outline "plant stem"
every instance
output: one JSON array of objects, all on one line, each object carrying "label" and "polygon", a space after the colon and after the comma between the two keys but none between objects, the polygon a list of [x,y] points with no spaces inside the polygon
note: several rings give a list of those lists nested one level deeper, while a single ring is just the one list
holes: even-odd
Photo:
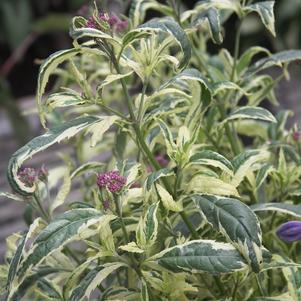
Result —
[{"label": "plant stem", "polygon": [[48,224],[50,220],[50,219],[49,215],[43,207],[40,201],[38,196],[34,192],[33,196],[35,203],[37,206],[37,208],[40,214],[47,222]]},{"label": "plant stem", "polygon": [[129,244],[129,238],[124,222],[123,223],[121,208],[120,210],[119,198],[115,196],[114,199],[114,201],[118,217],[119,217],[119,220],[121,224],[122,230],[127,244],[128,242]]},{"label": "plant stem", "polygon": [[[119,78],[124,92],[133,126],[137,137],[138,143],[143,151],[146,157],[151,164],[156,170],[160,170],[161,167],[145,142],[144,138],[139,125],[135,116],[134,111],[133,105],[125,82],[123,78]],[[191,233],[193,238],[196,239],[199,237],[193,226],[189,220],[185,212],[183,211],[179,213],[181,217],[187,226]],[[162,182],[170,194],[174,196],[173,194],[173,190],[169,182],[166,178],[162,178]],[[112,62],[117,73],[121,74],[119,66],[115,56],[112,51],[111,56]]]}]

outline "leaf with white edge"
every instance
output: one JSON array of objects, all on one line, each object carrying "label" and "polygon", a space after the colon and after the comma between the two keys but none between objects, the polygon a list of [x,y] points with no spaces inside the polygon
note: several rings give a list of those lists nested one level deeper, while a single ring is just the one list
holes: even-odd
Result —
[{"label": "leaf with white edge", "polygon": [[268,263],[264,263],[263,267],[261,271],[264,271],[272,269],[279,269],[291,267],[300,269],[301,268],[301,264],[290,261],[286,261],[282,259],[284,258],[277,254],[273,254],[270,262]]},{"label": "leaf with white edge", "polygon": [[258,189],[263,183],[267,177],[271,172],[275,170],[275,168],[270,164],[264,164],[259,170],[256,176],[256,188]]},{"label": "leaf with white edge", "polygon": [[282,66],[283,64],[287,64],[292,62],[295,61],[301,60],[301,50],[287,50],[285,51],[279,52],[270,56],[266,58],[261,59],[254,64],[250,67],[247,73],[247,75],[252,75],[252,74],[273,66]]},{"label": "leaf with white edge", "polygon": [[49,78],[51,74],[60,64],[69,59],[70,59],[80,53],[81,53],[82,50],[78,48],[73,48],[71,49],[63,50],[56,52],[48,57],[40,67],[39,71],[37,91],[37,105],[39,112],[41,124],[45,127],[45,122],[46,122],[42,106],[42,97],[45,91],[46,86],[48,82]]},{"label": "leaf with white edge", "polygon": [[174,141],[173,135],[170,129],[166,123],[163,120],[159,119],[158,118],[158,123],[164,138],[165,143],[167,151],[167,153],[170,158],[175,159],[175,154],[177,147]]},{"label": "leaf with white edge", "polygon": [[241,183],[247,174],[251,171],[253,167],[256,163],[268,160],[270,156],[269,152],[265,150],[249,150],[242,153],[240,154],[233,159],[232,163],[235,171],[234,176],[231,181],[231,184],[235,186],[236,187]]},{"label": "leaf with white edge", "polygon": [[71,176],[71,179],[73,179],[87,173],[91,173],[91,174],[103,167],[104,167],[105,164],[100,162],[94,161],[96,162],[88,162],[80,166],[72,172]]},{"label": "leaf with white edge", "polygon": [[274,7],[275,1],[262,1],[244,7],[244,12],[248,13],[252,12],[256,12],[260,17],[262,21],[266,28],[270,31],[273,36],[276,36],[275,27]]},{"label": "leaf with white edge", "polygon": [[122,267],[126,267],[127,266],[123,263],[107,263],[103,265],[101,265],[96,267],[90,271],[88,273],[80,282],[80,283],[72,292],[70,297],[67,301],[80,301],[90,297],[90,295],[95,288],[112,273],[114,272],[118,269]]},{"label": "leaf with white edge", "polygon": [[138,228],[136,232],[137,245],[144,249],[147,247],[152,246],[155,242],[157,238],[158,232],[158,225],[159,225],[157,216],[159,203],[155,203],[157,204],[152,204],[147,210],[144,217],[140,222]]},{"label": "leaf with white edge", "polygon": [[149,297],[148,288],[146,281],[143,278],[141,281],[141,301],[150,301]]},{"label": "leaf with white edge", "polygon": [[30,288],[31,287],[36,284],[38,280],[42,279],[47,276],[51,274],[57,273],[61,273],[62,272],[61,268],[55,268],[43,267],[26,278],[22,283],[18,283],[12,290],[7,298],[7,300],[14,301],[19,301],[24,300],[23,298]]},{"label": "leaf with white edge", "polygon": [[133,71],[132,71],[125,74],[111,74],[106,77],[102,83],[98,86],[97,91],[101,91],[104,87],[116,81],[120,81],[118,80],[128,77],[133,74]]},{"label": "leaf with white edge", "polygon": [[92,134],[91,138],[91,142],[90,146],[93,147],[95,147],[97,143],[101,141],[103,136],[105,132],[109,130],[109,129],[115,122],[121,118],[117,116],[101,116],[97,122],[90,126],[87,132]]},{"label": "leaf with white edge", "polygon": [[119,249],[120,249],[127,252],[134,253],[144,253],[144,250],[139,247],[135,242],[131,242],[126,245],[120,246]]},{"label": "leaf with white edge", "polygon": [[12,200],[16,201],[21,202],[24,200],[18,196],[14,194],[4,192],[0,192],[0,197],[6,198]]},{"label": "leaf with white edge", "polygon": [[237,74],[240,75],[244,74],[251,62],[254,56],[260,53],[264,53],[268,55],[270,55],[270,52],[265,48],[257,46],[255,46],[248,49],[242,54],[237,63],[236,70]]},{"label": "leaf with white edge", "polygon": [[73,40],[86,39],[96,39],[105,40],[112,43],[119,45],[121,45],[121,41],[115,36],[110,35],[99,30],[94,28],[90,28],[83,26],[82,22],[81,22],[83,18],[81,17],[74,17],[72,20],[72,24],[69,33]]},{"label": "leaf with white edge", "polygon": [[276,123],[277,121],[275,117],[267,110],[263,108],[259,107],[245,106],[237,109],[230,114],[223,122],[223,123],[239,119],[253,119],[268,122]]},{"label": "leaf with white edge", "polygon": [[234,83],[230,81],[221,81],[214,83],[212,86],[212,91],[213,97],[221,92],[225,92],[225,90],[235,90],[239,91],[243,94],[247,94],[246,93],[241,87]]},{"label": "leaf with white edge", "polygon": [[183,211],[183,207],[182,203],[178,202],[175,202],[175,201],[170,193],[164,188],[161,185],[157,184],[156,183],[156,187],[160,198],[164,207],[168,210],[175,212],[179,212]]},{"label": "leaf with white edge", "polygon": [[221,44],[223,41],[222,29],[221,22],[218,10],[214,8],[210,8],[210,9],[195,16],[192,21],[194,27],[195,26],[199,26],[204,24],[207,28],[214,43],[219,44]]},{"label": "leaf with white edge", "polygon": [[46,301],[49,297],[52,300],[62,300],[62,297],[60,293],[60,288],[52,281],[48,281],[48,280],[44,278],[45,279],[39,279],[36,284],[37,288],[37,291],[40,296],[40,298],[45,298]]},{"label": "leaf with white edge", "polygon": [[63,182],[60,188],[59,189],[57,194],[50,206],[50,210],[51,214],[57,207],[62,206],[65,201],[70,191],[71,187],[71,182],[70,171],[71,170],[67,169],[63,177]]},{"label": "leaf with white edge", "polygon": [[59,92],[61,93],[56,93],[52,94],[47,98],[46,105],[46,106],[50,112],[51,111],[56,108],[60,108],[81,105],[86,103],[86,100],[84,99],[79,95],[73,94],[75,93],[65,92]]},{"label": "leaf with white edge", "polygon": [[34,220],[34,221],[30,226],[27,232],[20,238],[16,251],[11,260],[10,263],[7,279],[7,287],[11,287],[16,274],[21,260],[24,255],[26,255],[24,248],[28,240],[35,234],[37,230],[41,230],[46,226],[41,218],[38,218]]},{"label": "leaf with white edge", "polygon": [[104,215],[100,212],[94,209],[85,209],[76,209],[68,211],[58,216],[43,230],[39,234],[35,240],[29,252],[23,262],[17,274],[23,275],[27,271],[39,264],[44,259],[55,251],[64,247],[68,243],[75,240],[86,238],[95,234],[95,231],[89,231],[89,227],[97,224],[98,226],[109,223],[112,220],[116,218],[114,215]]},{"label": "leaf with white edge", "polygon": [[197,69],[191,68],[184,70],[172,78],[160,87],[159,90],[162,90],[170,86],[171,85],[173,85],[180,81],[184,80],[187,81],[191,81],[191,80],[199,82],[203,87],[211,93],[211,90],[212,88],[209,82],[206,77],[201,74]]},{"label": "leaf with white edge", "polygon": [[19,179],[17,174],[19,169],[26,160],[31,158],[34,155],[46,149],[56,143],[58,143],[65,139],[69,139],[99,120],[99,117],[89,116],[85,116],[67,122],[52,129],[48,131],[44,134],[35,138],[28,143],[13,154],[8,164],[8,168],[7,173],[9,183],[14,191],[20,194],[25,196],[32,195],[36,188],[35,186],[31,187],[26,186],[23,182]]},{"label": "leaf with white edge", "polygon": [[241,7],[239,1],[227,0],[199,0],[194,8],[198,11],[205,11],[211,8],[215,8],[221,10],[226,10],[235,11],[239,16],[241,12]]},{"label": "leaf with white edge", "polygon": [[233,184],[225,182],[223,180],[210,176],[203,175],[199,174],[199,175],[194,176],[190,182],[189,183],[186,191],[193,192],[209,194],[213,194],[225,196],[235,196],[239,197],[239,194],[236,188]]},{"label": "leaf with white edge", "polygon": [[196,152],[194,155],[193,154],[190,158],[189,164],[194,164],[207,165],[211,166],[216,167],[227,173],[231,175],[233,174],[233,167],[231,162],[226,158],[222,155],[216,152],[209,150],[204,150]]},{"label": "leaf with white edge", "polygon": [[176,41],[181,48],[183,53],[183,57],[182,61],[179,66],[179,70],[185,68],[188,64],[190,60],[191,56],[191,48],[189,40],[185,32],[176,22],[171,19],[153,19],[139,26],[137,29],[133,30],[133,32],[150,31],[159,31],[164,32],[171,35]]},{"label": "leaf with white edge", "polygon": [[260,225],[256,216],[249,207],[240,201],[232,198],[228,198],[209,195],[195,195],[189,196],[192,199],[202,215],[212,227],[222,233],[227,239],[231,241],[242,254],[255,272],[259,272],[263,262],[262,253],[262,239]]},{"label": "leaf with white edge", "polygon": [[293,299],[289,296],[288,292],[283,294],[271,297],[257,297],[249,299],[249,301],[297,301]]},{"label": "leaf with white edge", "polygon": [[301,205],[298,205],[286,203],[261,203],[263,204],[259,204],[251,205],[250,208],[255,212],[259,212],[272,211],[290,215],[298,217],[301,217]]},{"label": "leaf with white edge", "polygon": [[145,185],[144,185],[147,191],[150,191],[154,183],[158,180],[163,177],[166,177],[174,175],[174,173],[172,169],[166,168],[162,168],[164,169],[161,169],[152,173],[146,178]]},{"label": "leaf with white edge", "polygon": [[230,273],[245,269],[247,266],[245,260],[235,248],[235,247],[228,243],[222,243],[211,240],[194,240],[184,244],[169,248],[149,258],[146,262],[155,262],[160,266],[174,272],[181,272],[198,273],[207,272],[213,275]]}]

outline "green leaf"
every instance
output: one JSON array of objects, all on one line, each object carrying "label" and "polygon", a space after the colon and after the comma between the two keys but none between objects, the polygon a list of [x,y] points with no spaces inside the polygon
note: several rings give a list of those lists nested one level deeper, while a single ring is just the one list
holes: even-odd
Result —
[{"label": "green leaf", "polygon": [[199,0],[194,8],[198,11],[205,11],[211,8],[215,8],[219,10],[226,10],[235,11],[239,16],[241,13],[241,7],[239,1],[233,0]]},{"label": "green leaf", "polygon": [[205,24],[207,27],[210,33],[211,38],[215,44],[221,44],[223,41],[222,29],[221,24],[220,17],[218,11],[214,8],[210,8],[210,9],[195,16],[192,21],[193,22],[193,26],[197,26]]},{"label": "green leaf", "polygon": [[35,190],[36,186],[30,187],[27,186],[19,179],[17,174],[19,169],[26,160],[31,158],[34,155],[46,149],[56,143],[58,143],[64,139],[68,139],[74,136],[81,131],[87,128],[92,124],[98,121],[99,118],[92,116],[86,116],[80,118],[74,119],[56,127],[42,135],[33,139],[24,146],[14,153],[9,162],[7,174],[9,183],[14,191],[22,195],[27,196],[33,194]]},{"label": "green leaf", "polygon": [[253,119],[263,121],[276,123],[277,121],[275,117],[267,110],[263,108],[259,107],[245,106],[240,108],[239,108],[232,112],[223,122],[223,123],[234,120],[239,119]]},{"label": "green leaf", "polygon": [[147,284],[143,278],[141,281],[141,287],[142,285],[141,292],[141,301],[150,301],[148,292],[148,288]]},{"label": "green leaf", "polygon": [[159,203],[155,203],[150,206],[147,210],[144,217],[139,224],[139,226],[136,232],[137,244],[143,249],[148,246],[152,246],[155,242],[157,238],[158,232],[158,225],[159,225],[157,216]]},{"label": "green leaf", "polygon": [[248,173],[249,172],[251,172],[254,165],[259,162],[266,161],[270,157],[270,153],[268,151],[264,150],[248,150],[243,153],[240,154],[234,158],[232,162],[235,172],[234,176],[231,181],[232,184],[236,187],[240,184]]},{"label": "green leaf", "polygon": [[40,67],[39,72],[37,88],[37,105],[39,112],[41,122],[44,127],[45,127],[45,122],[46,122],[43,110],[42,103],[42,97],[45,91],[46,86],[48,82],[49,78],[51,74],[58,66],[59,65],[65,61],[75,56],[80,53],[81,53],[81,49],[77,48],[73,48],[71,49],[63,50],[56,52],[48,57]]},{"label": "green leaf", "polygon": [[260,169],[257,174],[256,177],[256,188],[258,189],[263,183],[267,177],[271,172],[275,170],[275,168],[270,164],[264,164]]},{"label": "green leaf", "polygon": [[145,187],[147,191],[150,191],[154,183],[159,179],[163,177],[166,177],[174,175],[174,173],[172,169],[167,168],[163,168],[150,174],[146,179],[145,183]]},{"label": "green leaf", "polygon": [[81,280],[79,285],[73,290],[70,297],[67,301],[80,301],[90,297],[91,292],[106,278],[112,273],[118,269],[122,267],[125,267],[126,265],[122,263],[109,263],[99,266],[98,266],[93,269]]},{"label": "green leaf", "polygon": [[248,206],[238,200],[231,198],[219,197],[211,195],[197,195],[197,194],[190,197],[199,209],[202,215],[212,227],[222,233],[227,239],[231,241],[242,254],[255,272],[259,272],[263,260],[262,257],[262,240],[259,222],[256,216]]},{"label": "green leaf", "polygon": [[233,174],[233,167],[230,161],[222,155],[216,152],[209,150],[202,150],[204,151],[199,151],[190,157],[190,159],[189,163],[192,164],[208,165],[211,166],[216,167],[227,173],[231,175]]},{"label": "green leaf", "polygon": [[163,267],[173,272],[181,272],[198,273],[207,272],[211,274],[218,274],[231,273],[246,268],[246,264],[244,259],[240,254],[231,244],[218,242],[211,240],[194,240],[184,244],[169,248],[155,255],[147,260],[147,262],[154,262]]},{"label": "green leaf", "polygon": [[286,203],[263,203],[259,204],[251,205],[250,207],[254,212],[269,211],[273,211],[282,213],[287,214],[298,217],[301,217],[301,205],[297,205]]},{"label": "green leaf", "polygon": [[19,270],[18,274],[23,275],[28,270],[36,266],[44,259],[58,249],[62,248],[68,243],[75,240],[93,235],[95,231],[89,231],[89,227],[96,224],[98,225],[105,224],[116,218],[112,215],[104,215],[100,212],[96,210],[86,208],[88,209],[76,209],[68,211],[58,216],[43,230],[39,234],[35,240],[28,255],[24,260]]},{"label": "green leaf", "polygon": [[273,12],[275,1],[261,1],[263,2],[259,2],[247,6],[243,9],[247,14],[251,12],[257,12],[260,17],[262,21],[266,28],[270,31],[273,36],[276,36],[275,27],[275,23],[274,10]]},{"label": "green leaf", "polygon": [[144,250],[139,247],[135,242],[131,242],[125,245],[120,246],[119,249],[120,249],[127,252],[132,253],[144,253]]},{"label": "green leaf", "polygon": [[53,281],[49,281],[45,279],[39,279],[36,284],[41,297],[46,298],[48,298],[56,300],[62,300],[62,297],[60,293],[59,288]]},{"label": "green leaf", "polygon": [[149,21],[139,26],[139,27],[140,28],[133,30],[138,32],[145,31],[161,31],[171,35],[174,38],[181,48],[183,53],[183,58],[181,64],[179,65],[179,69],[181,69],[185,68],[188,64],[190,60],[191,56],[191,48],[189,40],[185,32],[177,23],[170,19],[153,19]]},{"label": "green leaf", "polygon": [[265,48],[257,46],[255,46],[248,49],[242,54],[237,63],[236,70],[236,71],[238,75],[242,75],[247,69],[247,68],[250,64],[254,56],[260,53],[264,53],[268,55],[270,55],[270,52]]}]

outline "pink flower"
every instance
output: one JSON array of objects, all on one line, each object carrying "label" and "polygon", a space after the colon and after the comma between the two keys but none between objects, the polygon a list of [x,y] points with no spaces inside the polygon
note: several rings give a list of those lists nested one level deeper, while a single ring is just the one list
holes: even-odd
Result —
[{"label": "pink flower", "polygon": [[109,209],[110,209],[110,201],[109,200],[105,200],[102,202],[103,208],[105,211]]},{"label": "pink flower", "polygon": [[295,141],[299,141],[301,137],[301,133],[298,131],[294,130],[291,135],[292,135],[293,140]]},{"label": "pink flower", "polygon": [[17,174],[20,180],[28,187],[33,187],[38,178],[36,170],[33,168],[24,168],[20,170],[19,170]]},{"label": "pink flower", "polygon": [[43,164],[41,168],[38,170],[37,175],[38,179],[43,182],[47,182],[49,173],[47,168],[46,168],[44,164]]},{"label": "pink flower", "polygon": [[119,171],[109,171],[109,172],[98,174],[97,179],[97,184],[99,187],[103,187],[107,188],[110,192],[114,193],[118,192],[123,188],[126,183],[127,180],[126,177],[120,175]]}]

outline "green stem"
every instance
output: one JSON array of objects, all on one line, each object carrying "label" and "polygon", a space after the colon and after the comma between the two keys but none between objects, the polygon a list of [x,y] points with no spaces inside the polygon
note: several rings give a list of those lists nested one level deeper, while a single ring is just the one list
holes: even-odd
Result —
[{"label": "green stem", "polygon": [[129,243],[129,238],[124,222],[123,223],[121,208],[120,210],[119,198],[115,196],[114,199],[114,201],[118,217],[119,217],[119,222],[120,220],[121,225],[125,240],[126,240],[126,243]]},{"label": "green stem", "polygon": [[38,196],[34,192],[33,196],[35,203],[40,214],[47,222],[48,223],[50,222],[50,218],[49,215],[44,208],[41,203]]},{"label": "green stem", "polygon": [[107,106],[100,102],[98,102],[97,105],[98,105],[104,109],[105,110],[116,115],[125,120],[129,122],[131,122],[131,120],[119,112]]},{"label": "green stem", "polygon": [[[132,102],[125,82],[122,77],[120,80],[127,103],[131,119],[132,119],[134,129],[137,137],[138,143],[142,149],[146,157],[151,164],[155,170],[160,170],[161,167],[145,142],[144,138],[135,116]],[[198,239],[198,235],[193,226],[190,222],[185,212],[179,212],[181,217],[189,229],[194,239]],[[117,73],[121,75],[121,72],[115,56],[113,52],[111,54],[112,62]],[[162,182],[170,194],[173,195],[173,190],[169,182],[166,178],[162,178]]]}]

